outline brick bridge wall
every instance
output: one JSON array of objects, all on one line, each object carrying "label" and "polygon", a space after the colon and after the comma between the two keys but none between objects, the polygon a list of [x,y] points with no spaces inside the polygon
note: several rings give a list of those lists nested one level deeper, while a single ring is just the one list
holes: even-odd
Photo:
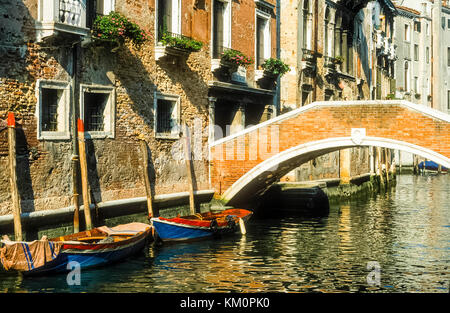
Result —
[{"label": "brick bridge wall", "polygon": [[[238,134],[224,138],[211,144],[211,186],[218,194],[223,195],[237,181],[251,170],[255,172],[256,166],[262,167],[262,162],[268,159],[297,146],[317,141],[335,138],[351,137],[352,129],[365,129],[365,138],[383,138],[404,143],[409,146],[413,145],[430,150],[446,162],[450,162],[450,115],[404,101],[353,101],[351,102],[317,102],[282,115],[274,119],[245,130]],[[259,187],[247,190],[247,196],[253,195],[263,187],[272,183],[297,166],[317,156],[346,147],[342,146],[320,151],[315,151],[314,155],[297,156],[289,162],[280,163],[278,167],[266,173],[263,178],[259,177]],[[256,180],[256,176],[245,180],[249,181]],[[278,162],[272,160],[271,165]],[[422,151],[418,150],[419,156]]]}]

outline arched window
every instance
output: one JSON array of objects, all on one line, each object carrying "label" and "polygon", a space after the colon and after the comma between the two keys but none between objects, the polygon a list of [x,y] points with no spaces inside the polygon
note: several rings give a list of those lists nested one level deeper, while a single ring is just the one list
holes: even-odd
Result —
[{"label": "arched window", "polygon": [[303,7],[303,48],[310,50],[312,49],[312,14],[310,2],[309,0],[304,0]]}]

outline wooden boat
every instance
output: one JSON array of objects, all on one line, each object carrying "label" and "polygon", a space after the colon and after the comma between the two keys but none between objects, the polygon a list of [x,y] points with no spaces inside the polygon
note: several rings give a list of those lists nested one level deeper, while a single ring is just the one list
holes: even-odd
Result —
[{"label": "wooden boat", "polygon": [[218,213],[212,213],[210,212],[189,216],[170,218],[157,217],[151,219],[153,227],[156,231],[159,238],[163,241],[179,241],[200,239],[234,232],[239,228],[239,224],[247,221],[253,213],[250,211],[242,209],[228,209]]},{"label": "wooden boat", "polygon": [[61,272],[66,272],[72,270],[70,263],[79,265],[81,269],[100,266],[121,260],[139,251],[144,247],[146,240],[151,232],[151,226],[143,223],[129,223],[110,228],[105,226],[95,228],[89,231],[85,231],[65,236],[49,239],[45,238],[31,242],[18,242],[6,240],[2,240],[4,247],[0,249],[0,259],[3,266],[6,270],[13,269],[20,271],[26,275],[37,275]]}]

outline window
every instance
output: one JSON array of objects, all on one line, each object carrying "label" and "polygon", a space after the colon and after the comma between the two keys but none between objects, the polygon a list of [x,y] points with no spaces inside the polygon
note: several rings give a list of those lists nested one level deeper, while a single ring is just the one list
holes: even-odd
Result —
[{"label": "window", "polygon": [[270,39],[270,15],[261,11],[257,10],[256,15],[256,60],[255,64],[257,68],[263,64],[265,59],[270,58],[271,49],[270,44],[271,43]]},{"label": "window", "polygon": [[312,49],[312,23],[313,21],[311,7],[309,1],[310,0],[304,0],[303,11],[303,48],[310,50]]},{"label": "window", "polygon": [[448,47],[447,52],[447,60],[448,58],[447,62],[447,66],[450,67],[450,47]]},{"label": "window", "polygon": [[405,92],[408,92],[409,90],[409,84],[410,74],[409,67],[409,63],[406,61],[404,65],[404,86]]},{"label": "window", "polygon": [[416,75],[414,78],[414,92],[417,93],[418,93],[419,88],[418,87],[418,78]]},{"label": "window", "polygon": [[408,24],[405,24],[404,35],[404,40],[406,41],[410,41],[410,29]]},{"label": "window", "polygon": [[87,9],[87,27],[90,28],[95,20],[97,16],[107,15],[112,11],[114,11],[115,5],[115,0],[98,0],[96,1],[87,1],[86,5]]},{"label": "window", "polygon": [[69,123],[70,101],[70,86],[68,82],[45,80],[38,80],[36,87],[36,96],[38,100],[36,112],[38,121],[37,126],[37,136],[39,140],[46,139],[52,139],[57,140],[66,139],[70,139]]},{"label": "window", "polygon": [[420,34],[421,30],[421,25],[420,21],[414,21],[414,31],[419,32]]},{"label": "window", "polygon": [[324,33],[324,37],[325,37],[324,41],[325,49],[324,49],[326,57],[327,56],[331,56],[331,44],[330,39],[331,37],[329,33],[330,17],[330,11],[328,7],[327,6],[325,13]]},{"label": "window", "polygon": [[416,43],[414,46],[414,60],[417,61],[419,60],[419,47]]},{"label": "window", "polygon": [[80,118],[84,121],[86,136],[88,138],[114,138],[115,118],[115,103],[114,88],[112,87],[96,85],[81,85],[80,106]]},{"label": "window", "polygon": [[430,47],[426,47],[426,63],[429,63],[430,61]]},{"label": "window", "polygon": [[447,95],[448,96],[447,99],[447,109],[450,110],[450,90],[448,90]]},{"label": "window", "polygon": [[157,28],[156,30],[158,35],[157,36],[158,40],[161,40],[162,36],[165,32],[167,32],[178,34],[182,33],[181,32],[180,5],[180,0],[157,0]]},{"label": "window", "polygon": [[154,107],[155,117],[154,122],[155,120],[154,130],[155,128],[155,137],[159,138],[174,139],[179,138],[180,122],[180,114],[179,112],[180,100],[179,96],[174,95],[170,95],[155,93]]},{"label": "window", "polygon": [[447,22],[447,28],[450,29],[450,19],[448,19]]},{"label": "window", "polygon": [[220,54],[222,53],[224,48],[231,48],[231,28],[230,24],[231,14],[231,5],[228,0],[214,0],[213,5],[213,10],[212,45],[212,54],[214,59],[220,58]]}]

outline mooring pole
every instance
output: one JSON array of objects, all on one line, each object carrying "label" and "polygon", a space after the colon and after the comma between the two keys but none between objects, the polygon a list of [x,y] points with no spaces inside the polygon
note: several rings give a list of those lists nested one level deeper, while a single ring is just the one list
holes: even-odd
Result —
[{"label": "mooring pole", "polygon": [[71,79],[72,77],[71,85],[71,95],[72,99],[71,104],[72,117],[71,115],[72,131],[72,156],[71,160],[72,168],[72,182],[73,186],[72,195],[72,200],[74,207],[73,225],[74,229],[73,232],[77,234],[80,230],[79,225],[79,192],[78,188],[79,180],[78,168],[79,160],[78,154],[76,113],[77,109],[76,103],[78,103],[78,93],[76,92],[77,80],[77,57],[80,45],[80,43],[76,43],[73,47],[72,52],[72,68]]},{"label": "mooring pole", "polygon": [[149,177],[148,172],[148,158],[147,145],[145,140],[141,140],[140,143],[143,156],[143,173],[145,184],[146,193],[147,199],[148,217],[154,217],[153,207],[153,203],[151,190],[151,186]]},{"label": "mooring pole", "polygon": [[88,180],[87,167],[86,154],[85,143],[84,124],[82,120],[78,118],[78,141],[79,147],[80,165],[81,173],[82,191],[86,228],[88,230],[92,229],[92,223],[90,211],[89,195],[88,188]]},{"label": "mooring pole", "polygon": [[195,206],[194,189],[193,185],[192,168],[191,163],[190,142],[189,129],[186,123],[183,128],[184,129],[185,145],[184,150],[185,154],[185,158],[187,173],[189,188],[189,194],[190,212],[193,216],[196,212]]},{"label": "mooring pole", "polygon": [[8,132],[9,154],[10,183],[11,187],[11,195],[13,211],[14,225],[15,241],[22,241],[22,236],[21,215],[20,201],[17,182],[17,176],[16,169],[17,165],[16,156],[16,135],[15,120],[14,113],[10,112],[9,111],[7,120]]}]

